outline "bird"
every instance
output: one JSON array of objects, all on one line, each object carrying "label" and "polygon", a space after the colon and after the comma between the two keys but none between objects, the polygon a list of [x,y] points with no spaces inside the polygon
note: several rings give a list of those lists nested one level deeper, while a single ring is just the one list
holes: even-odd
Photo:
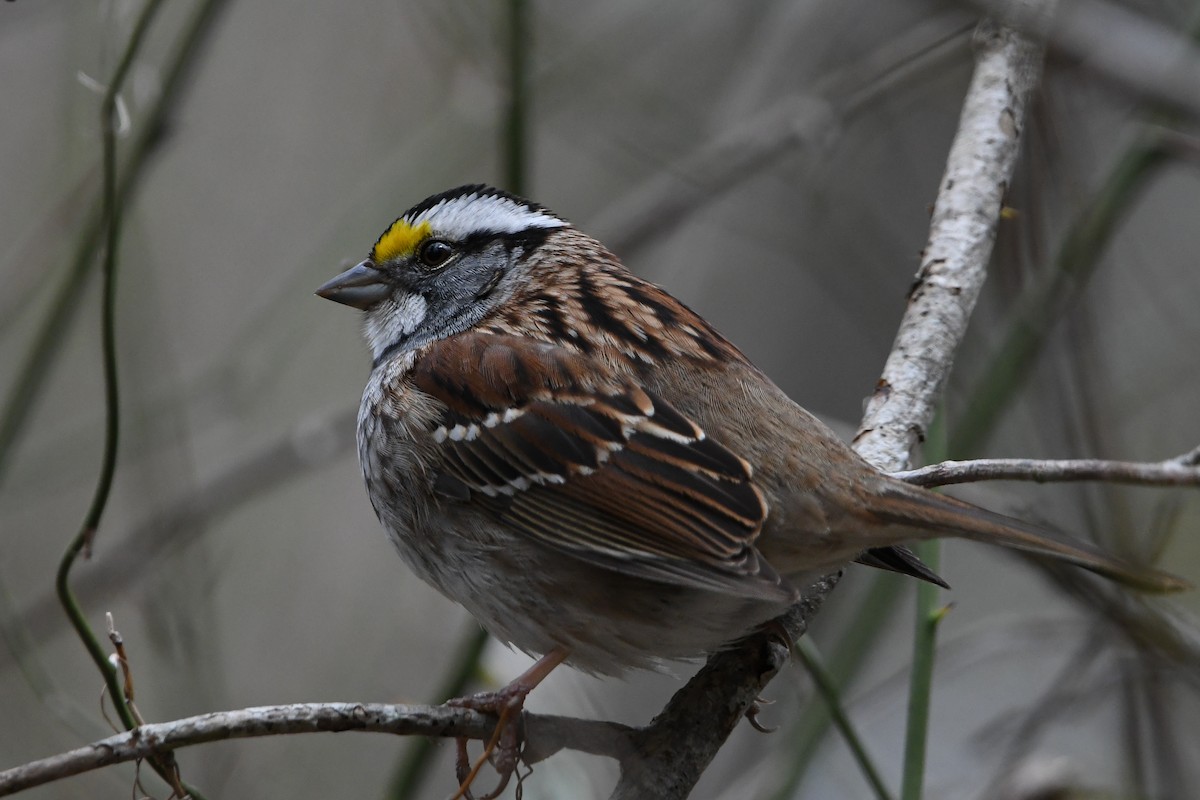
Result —
[{"label": "bird", "polygon": [[358,414],[358,452],[371,504],[389,538],[413,573],[465,608],[496,638],[541,660],[511,685],[520,698],[561,662],[601,676],[657,667],[717,651],[787,610],[812,579],[857,561],[946,586],[904,543],[949,535],[1059,558],[1143,590],[1169,592],[1185,585],[1172,575],[1121,560],[1094,546],[890,477],[865,461],[823,423],[795,402],[706,320],[666,291],[632,273],[602,244],[542,205],[487,185],[473,183],[436,194],[411,207],[381,234],[366,259],[319,287],[317,295],[360,310],[373,364]]}]

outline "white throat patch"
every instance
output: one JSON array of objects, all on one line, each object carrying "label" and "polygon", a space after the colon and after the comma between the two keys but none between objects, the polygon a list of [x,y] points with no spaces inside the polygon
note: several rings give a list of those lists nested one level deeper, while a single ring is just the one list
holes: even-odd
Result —
[{"label": "white throat patch", "polygon": [[387,301],[365,314],[365,335],[373,352],[373,358],[377,359],[390,346],[413,334],[425,319],[428,309],[427,301],[420,294],[406,294],[399,302]]}]

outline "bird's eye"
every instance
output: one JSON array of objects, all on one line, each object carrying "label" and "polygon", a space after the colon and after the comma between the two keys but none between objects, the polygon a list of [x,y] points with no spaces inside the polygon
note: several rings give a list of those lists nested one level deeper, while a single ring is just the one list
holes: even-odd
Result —
[{"label": "bird's eye", "polygon": [[434,268],[444,265],[454,253],[452,246],[443,240],[431,239],[420,246],[417,255],[423,265]]}]

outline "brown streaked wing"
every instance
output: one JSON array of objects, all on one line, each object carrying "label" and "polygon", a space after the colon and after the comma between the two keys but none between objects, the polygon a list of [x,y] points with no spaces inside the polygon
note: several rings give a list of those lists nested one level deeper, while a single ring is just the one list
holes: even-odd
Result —
[{"label": "brown streaked wing", "polygon": [[497,513],[505,524],[556,549],[605,567],[659,581],[772,599],[787,599],[791,592],[752,546],[768,513],[747,462],[708,437],[698,425],[627,378],[614,375],[603,364],[568,349],[513,336],[468,332],[430,345],[420,354],[413,377],[417,387],[447,405],[440,427],[435,432],[445,459],[433,485],[451,501],[477,502]]}]

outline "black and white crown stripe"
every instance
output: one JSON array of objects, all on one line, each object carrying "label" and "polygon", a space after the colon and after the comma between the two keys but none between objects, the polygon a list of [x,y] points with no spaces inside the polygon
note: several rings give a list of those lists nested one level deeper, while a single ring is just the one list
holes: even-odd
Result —
[{"label": "black and white crown stripe", "polygon": [[429,198],[406,212],[402,218],[415,228],[428,221],[435,234],[459,241],[482,231],[506,235],[517,234],[530,229],[553,229],[569,226],[568,222],[542,206],[486,185],[478,184],[456,188]]}]

